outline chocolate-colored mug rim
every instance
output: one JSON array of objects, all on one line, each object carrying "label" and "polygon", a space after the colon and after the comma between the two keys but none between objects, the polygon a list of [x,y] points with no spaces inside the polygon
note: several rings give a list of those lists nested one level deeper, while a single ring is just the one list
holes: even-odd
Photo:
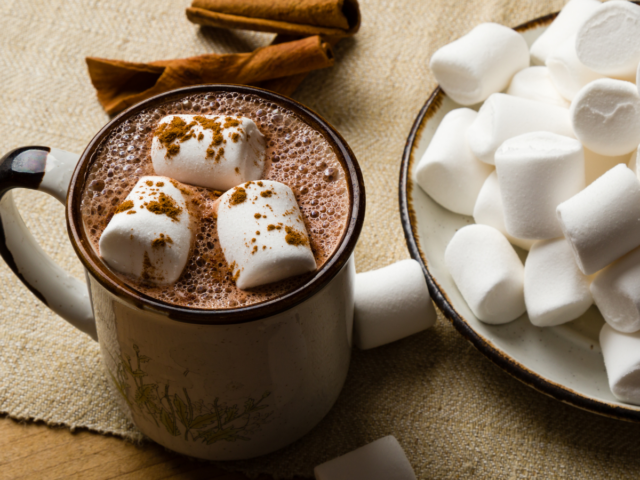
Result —
[{"label": "chocolate-colored mug rim", "polygon": [[[365,209],[365,193],[363,177],[355,156],[342,136],[322,117],[294,100],[261,88],[230,84],[209,84],[178,89],[155,96],[129,108],[111,120],[95,135],[82,154],[72,176],[66,206],[67,230],[75,251],[89,274],[111,293],[136,307],[162,313],[174,320],[187,323],[224,325],[245,323],[276,315],[292,308],[313,296],[329,283],[347,263],[354,249],[363,225]],[[282,296],[256,304],[230,309],[202,309],[176,306],[140,293],[122,281],[99,259],[84,230],[80,208],[83,188],[89,166],[97,149],[103,141],[118,125],[145,109],[180,99],[186,96],[203,93],[224,93],[251,94],[259,96],[268,102],[287,108],[324,136],[334,149],[348,176],[348,188],[351,202],[348,223],[338,248],[313,277],[296,289]]]},{"label": "chocolate-colored mug rim", "polygon": [[[417,116],[412,127],[404,148],[400,170],[399,187],[399,197],[401,220],[408,249],[412,258],[419,262],[425,276],[432,299],[461,335],[490,360],[513,377],[540,392],[564,403],[601,415],[625,421],[640,422],[640,411],[633,408],[608,403],[590,398],[565,386],[551,381],[536,373],[495,347],[474,329],[454,307],[446,293],[429,271],[427,259],[420,245],[417,230],[417,220],[411,197],[413,184],[408,177],[414,161],[414,152],[421,134],[425,126],[442,105],[442,101],[445,95],[444,91],[438,86],[429,97]],[[520,32],[548,24],[557,16],[557,12],[524,23],[513,29]]]}]

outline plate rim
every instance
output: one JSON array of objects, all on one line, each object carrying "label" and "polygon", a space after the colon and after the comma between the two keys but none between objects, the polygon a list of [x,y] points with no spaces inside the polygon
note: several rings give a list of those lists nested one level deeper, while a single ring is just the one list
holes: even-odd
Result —
[{"label": "plate rim", "polygon": [[[404,147],[400,167],[399,190],[399,201],[401,221],[407,247],[411,257],[420,263],[432,299],[458,332],[486,357],[508,374],[537,391],[569,405],[610,418],[632,422],[640,422],[640,411],[635,409],[598,400],[589,397],[565,386],[545,378],[531,370],[494,346],[485,338],[473,329],[455,309],[446,294],[429,272],[426,259],[417,238],[417,220],[411,197],[413,185],[408,175],[414,162],[414,151],[420,134],[428,122],[441,107],[445,93],[438,85],[425,102],[414,121]],[[549,23],[557,16],[557,12],[529,21],[513,28],[520,33]]]}]

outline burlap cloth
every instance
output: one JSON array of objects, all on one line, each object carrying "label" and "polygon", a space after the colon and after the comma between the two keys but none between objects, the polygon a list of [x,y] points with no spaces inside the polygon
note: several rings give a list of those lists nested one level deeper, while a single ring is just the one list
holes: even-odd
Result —
[{"label": "burlap cloth", "polygon": [[[311,476],[313,466],[388,434],[394,434],[405,450],[419,478],[522,478],[627,478],[640,476],[640,426],[595,416],[543,396],[505,374],[474,349],[441,317],[436,328],[373,351],[355,351],[347,384],[334,409],[311,434],[282,451],[251,461],[224,465],[253,475],[262,471],[283,479],[295,474]],[[398,214],[397,188],[401,153],[411,124],[435,83],[427,67],[431,53],[481,22],[492,21],[512,26],[559,9],[564,1],[518,0],[408,0],[401,2],[362,0],[362,28],[355,38],[342,41],[336,49],[336,67],[310,75],[294,96],[329,120],[348,140],[363,168],[367,190],[367,218],[356,253],[358,270],[365,271],[408,257]],[[200,28],[187,22],[183,10],[190,1],[166,0],[1,0],[0,5],[0,153],[22,145],[44,144],[79,153],[108,118],[99,106],[85,68],[85,55],[141,61],[192,56],[200,53],[248,51],[271,41],[268,35]],[[141,434],[125,419],[111,399],[100,363],[98,346],[41,305],[2,262],[0,269],[0,411],[14,418],[31,419],[118,435],[130,440],[141,440]],[[82,279],[82,268],[68,243],[62,206],[43,194],[21,192],[17,199],[26,221],[52,258]]]}]

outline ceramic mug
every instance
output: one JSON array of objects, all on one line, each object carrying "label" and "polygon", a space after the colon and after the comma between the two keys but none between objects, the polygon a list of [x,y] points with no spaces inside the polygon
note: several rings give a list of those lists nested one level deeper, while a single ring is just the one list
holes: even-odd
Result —
[{"label": "ceramic mug", "polygon": [[[275,451],[303,436],[325,416],[335,402],[345,380],[350,359],[354,303],[353,296],[355,271],[352,254],[364,220],[365,200],[363,180],[356,159],[343,138],[318,115],[291,99],[257,88],[228,85],[209,85],[180,89],[151,98],[117,116],[94,137],[81,156],[48,147],[22,147],[4,156],[0,164],[0,254],[16,275],[41,300],[54,311],[99,342],[104,366],[124,412],[145,435],[172,450],[205,459],[224,460],[249,458]],[[95,252],[84,229],[80,204],[87,171],[99,145],[124,121],[145,109],[197,93],[222,91],[257,95],[294,113],[326,138],[345,168],[351,204],[347,227],[337,250],[307,283],[275,299],[249,306],[217,310],[201,310],[173,305],[145,296],[124,283],[106,267]],[[68,237],[85,268],[86,286],[52,262],[26,228],[16,208],[10,190],[14,188],[36,189],[49,193],[66,205]]]}]

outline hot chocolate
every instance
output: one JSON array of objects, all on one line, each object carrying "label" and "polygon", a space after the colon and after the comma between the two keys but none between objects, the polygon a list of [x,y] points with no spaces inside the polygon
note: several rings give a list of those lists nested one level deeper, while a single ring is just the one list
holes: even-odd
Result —
[{"label": "hot chocolate", "polygon": [[[159,122],[165,115],[180,114],[240,116],[252,119],[267,141],[266,163],[263,178],[284,183],[292,189],[298,202],[309,236],[309,240],[318,268],[328,260],[340,244],[350,213],[348,185],[344,167],[326,139],[291,111],[256,96],[233,93],[209,93],[190,96],[146,110],[122,123],[99,147],[89,168],[82,199],[82,212],[86,231],[97,252],[101,235],[116,210],[142,176],[155,174],[150,155],[151,143]],[[233,308],[257,303],[280,296],[302,285],[313,273],[246,290],[238,290],[219,244],[213,203],[223,192],[184,184],[193,220],[192,226],[195,239],[185,269],[174,284],[163,286],[152,285],[124,275],[118,275],[129,285],[144,294],[162,301],[181,306],[204,309]]]}]

